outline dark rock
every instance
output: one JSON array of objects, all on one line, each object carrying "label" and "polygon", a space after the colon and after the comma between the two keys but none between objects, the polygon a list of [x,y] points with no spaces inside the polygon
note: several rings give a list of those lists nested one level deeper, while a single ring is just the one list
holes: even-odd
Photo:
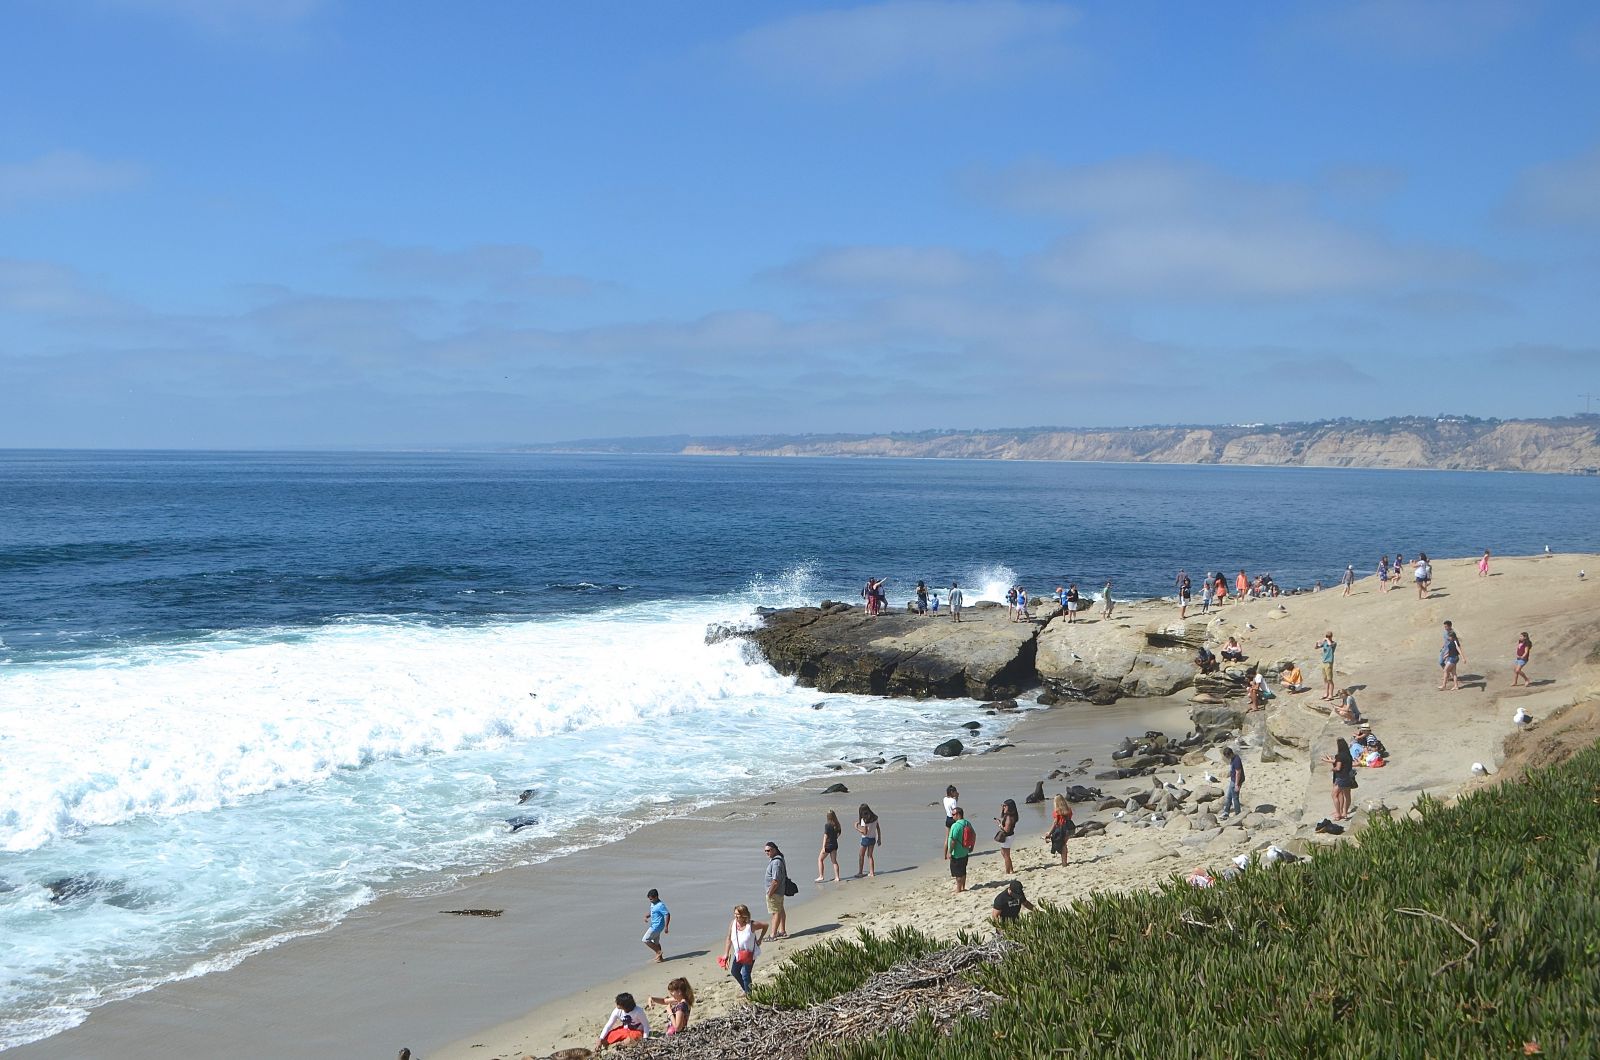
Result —
[{"label": "dark rock", "polygon": [[1035,790],[1024,799],[1027,804],[1035,804],[1044,802],[1046,797],[1044,793],[1044,786],[1043,781],[1039,781],[1036,785]]},{"label": "dark rock", "polygon": [[963,723],[962,727],[970,731],[977,732],[981,727],[981,723],[972,720],[971,722]]},{"label": "dark rock", "polygon": [[849,789],[844,783],[834,783],[823,790],[822,794],[848,793]]},{"label": "dark rock", "polygon": [[1002,612],[968,614],[962,624],[891,612],[872,619],[856,608],[790,608],[765,616],[762,624],[741,634],[771,666],[803,685],[831,692],[943,698],[968,697],[984,700],[1013,695],[1038,684],[1033,664],[1037,631],[1032,625],[1005,622]]},{"label": "dark rock", "polygon": [[1013,712],[1019,710],[1019,705],[1016,699],[1012,698],[1007,698],[981,704],[982,706],[993,709],[998,712]]},{"label": "dark rock", "polygon": [[942,743],[935,748],[933,753],[940,757],[955,757],[960,755],[964,749],[962,742],[958,739],[953,738]]},{"label": "dark rock", "polygon": [[1036,701],[1039,705],[1048,707],[1058,705],[1061,701],[1059,696],[1054,693],[1047,690],[1038,694]]},{"label": "dark rock", "polygon": [[1274,814],[1278,809],[1276,805],[1268,803],[1263,803],[1254,806],[1254,812],[1266,815]]}]

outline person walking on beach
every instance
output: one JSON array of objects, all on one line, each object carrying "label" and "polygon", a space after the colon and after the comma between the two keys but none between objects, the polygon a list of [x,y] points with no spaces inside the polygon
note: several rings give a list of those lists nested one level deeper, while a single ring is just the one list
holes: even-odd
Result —
[{"label": "person walking on beach", "polygon": [[1443,622],[1443,642],[1438,660],[1442,671],[1440,690],[1459,690],[1458,667],[1462,657],[1461,643],[1450,620]]},{"label": "person walking on beach", "polygon": [[1241,813],[1240,793],[1245,783],[1245,772],[1242,757],[1231,747],[1225,747],[1222,752],[1224,758],[1228,763],[1228,780],[1222,810],[1219,819],[1225,820]]},{"label": "person walking on beach", "polygon": [[1479,562],[1478,569],[1480,578],[1489,576],[1490,560],[1492,554],[1487,548]]},{"label": "person walking on beach", "polygon": [[665,959],[661,944],[662,935],[669,932],[670,924],[670,911],[661,899],[657,889],[651,888],[647,893],[649,908],[645,916],[647,930],[641,941],[653,952],[655,963],[662,963]]},{"label": "person walking on beach", "polygon": [[1431,579],[1431,565],[1425,553],[1420,553],[1414,568],[1414,579],[1417,589],[1419,600],[1426,598],[1429,592]]},{"label": "person walking on beach", "polygon": [[648,1004],[665,1006],[668,1011],[668,1022],[665,1033],[669,1035],[681,1033],[687,1029],[690,1015],[694,1002],[694,991],[685,977],[676,977],[667,984],[667,995],[659,997],[653,996],[648,999]]},{"label": "person walking on beach", "polygon": [[964,605],[964,595],[957,582],[952,580],[948,595],[949,608],[954,622],[960,622],[962,609]]},{"label": "person walking on beach", "polygon": [[785,902],[789,880],[784,856],[775,843],[769,841],[764,845],[764,850],[769,859],[765,874],[767,908],[772,917],[772,939],[787,938]]},{"label": "person walking on beach", "polygon": [[1325,690],[1321,700],[1332,701],[1336,696],[1336,690],[1334,680],[1334,665],[1337,646],[1331,631],[1327,631],[1317,647],[1321,652],[1322,659],[1321,666]]},{"label": "person walking on beach", "polygon": [[744,994],[748,996],[752,988],[753,965],[760,952],[760,944],[765,939],[769,927],[767,923],[752,920],[749,908],[742,903],[733,907],[733,917],[725,944],[725,952],[717,963],[728,969]]},{"label": "person walking on beach", "polygon": [[1389,558],[1385,554],[1380,560],[1376,573],[1379,580],[1380,594],[1386,594],[1389,590]]},{"label": "person walking on beach", "polygon": [[1180,608],[1180,619],[1186,619],[1186,614],[1191,598],[1192,583],[1185,569],[1180,569],[1177,576],[1176,584]]},{"label": "person walking on beach", "polygon": [[1103,619],[1109,619],[1112,615],[1114,607],[1114,602],[1112,594],[1112,582],[1109,578],[1104,587],[1102,597],[1103,609],[1102,615]]},{"label": "person walking on beach", "polygon": [[1344,821],[1349,819],[1351,806],[1351,791],[1356,785],[1353,769],[1353,758],[1347,741],[1342,737],[1337,740],[1335,754],[1323,756],[1323,762],[1333,765],[1332,776],[1332,794],[1335,821]]},{"label": "person walking on beach", "polygon": [[950,874],[955,882],[954,894],[965,892],[968,859],[975,846],[976,838],[975,829],[965,818],[964,810],[957,805],[954,809],[952,824],[947,834],[946,853],[950,867]]},{"label": "person walking on beach", "polygon": [[1346,597],[1352,595],[1353,589],[1356,579],[1353,564],[1347,564],[1347,568],[1342,577],[1342,582],[1344,590],[1342,595]]},{"label": "person walking on beach", "polygon": [[1525,672],[1525,667],[1531,655],[1531,640],[1528,633],[1524,631],[1519,636],[1515,649],[1513,687],[1517,687],[1518,683],[1532,685]]},{"label": "person walking on beach", "polygon": [[867,803],[861,803],[858,809],[857,831],[860,837],[860,852],[858,858],[858,871],[855,876],[860,879],[864,874],[875,878],[875,850],[882,846],[883,840],[881,821]]},{"label": "person walking on beach", "polygon": [[1002,802],[999,816],[995,818],[997,829],[995,838],[1000,847],[1004,869],[1007,874],[1015,874],[1011,852],[1013,838],[1019,821],[1018,809],[1014,800],[1008,798]]},{"label": "person walking on beach", "polygon": [[815,882],[825,882],[826,862],[831,858],[833,866],[833,874],[834,882],[841,882],[841,876],[837,853],[842,826],[835,812],[831,809],[826,812],[822,845],[818,861],[818,875]]},{"label": "person walking on beach", "polygon": [[648,1015],[637,1004],[631,993],[624,992],[614,996],[615,1008],[596,1041],[595,1052],[602,1052],[606,1046],[646,1038],[649,1031]]},{"label": "person walking on beach", "polygon": [[1064,794],[1059,793],[1054,796],[1053,803],[1052,826],[1045,836],[1048,841],[1051,853],[1060,856],[1060,864],[1064,866],[1068,864],[1068,842],[1073,831],[1072,810],[1070,804]]}]

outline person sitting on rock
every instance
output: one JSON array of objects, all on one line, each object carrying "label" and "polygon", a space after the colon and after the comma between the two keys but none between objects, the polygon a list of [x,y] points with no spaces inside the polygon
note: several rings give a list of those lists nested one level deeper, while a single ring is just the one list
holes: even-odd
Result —
[{"label": "person sitting on rock", "polygon": [[1230,636],[1219,652],[1224,660],[1232,662],[1243,661],[1246,657],[1236,637]]},{"label": "person sitting on rock", "polygon": [[1339,691],[1335,707],[1335,711],[1342,720],[1352,724],[1362,724],[1362,718],[1352,689],[1346,688]]},{"label": "person sitting on rock", "polygon": [[1198,648],[1194,658],[1194,663],[1201,674],[1209,674],[1215,672],[1220,665],[1214,653],[1203,645]]},{"label": "person sitting on rock", "polygon": [[1292,693],[1299,693],[1308,691],[1309,686],[1303,682],[1303,675],[1296,663],[1291,661],[1288,666],[1280,675],[1280,682],[1285,691]]}]

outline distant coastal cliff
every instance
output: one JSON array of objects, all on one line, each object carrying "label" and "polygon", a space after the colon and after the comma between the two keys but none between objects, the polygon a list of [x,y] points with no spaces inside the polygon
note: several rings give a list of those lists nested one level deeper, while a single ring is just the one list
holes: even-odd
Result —
[{"label": "distant coastal cliff", "polygon": [[1545,420],[1501,420],[1466,417],[1406,417],[1375,421],[1339,420],[1275,425],[1173,426],[1095,429],[1032,428],[1011,430],[945,431],[875,435],[779,435],[613,439],[525,447],[534,451],[809,457],[873,457],[1089,461],[1513,471],[1600,474],[1600,414]]}]

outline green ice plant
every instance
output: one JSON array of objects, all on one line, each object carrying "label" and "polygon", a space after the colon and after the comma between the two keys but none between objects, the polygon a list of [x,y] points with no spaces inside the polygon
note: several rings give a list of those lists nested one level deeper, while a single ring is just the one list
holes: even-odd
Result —
[{"label": "green ice plant", "polygon": [[[946,1034],[926,1019],[911,1030],[827,1049],[825,1056],[862,1060],[920,1057],[974,1060],[1042,1056],[1468,1056],[1523,1055],[1600,1056],[1600,751],[1599,744],[1559,766],[1534,772],[1522,780],[1467,794],[1450,806],[1424,797],[1413,816],[1374,820],[1358,839],[1321,850],[1306,864],[1257,867],[1207,890],[1174,880],[1148,893],[1102,895],[1025,915],[1008,933],[1022,948],[969,977],[1004,998],[985,1020],[959,1020]],[[885,963],[931,950],[931,941],[903,931],[814,949],[783,971],[768,987],[778,1004],[807,1004],[853,989]]]}]

